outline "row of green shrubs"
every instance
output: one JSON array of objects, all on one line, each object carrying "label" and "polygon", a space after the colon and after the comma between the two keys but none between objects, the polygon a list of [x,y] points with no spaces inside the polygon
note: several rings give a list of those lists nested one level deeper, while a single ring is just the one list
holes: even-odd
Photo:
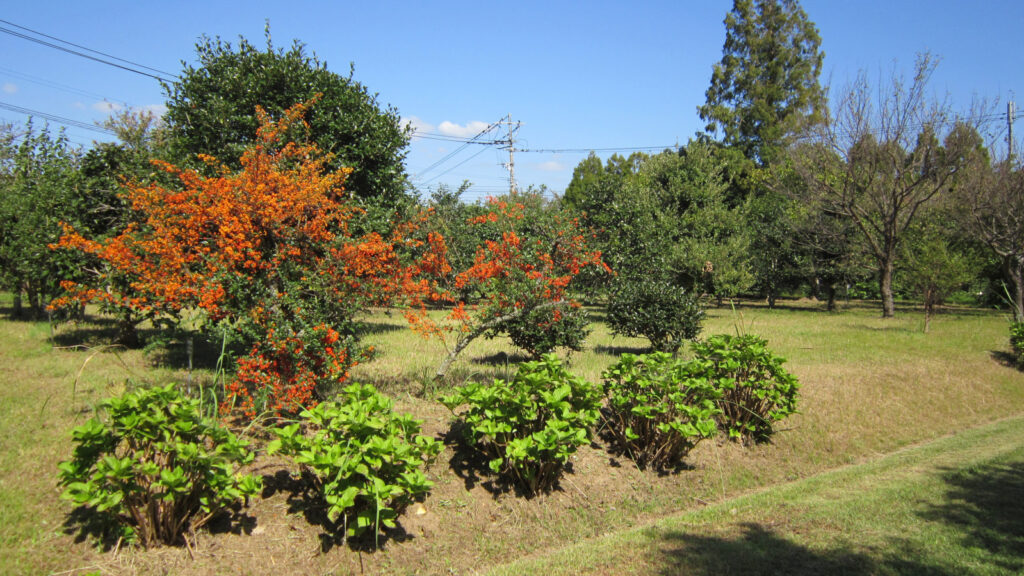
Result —
[{"label": "row of green shrubs", "polygon": [[773,434],[773,423],[795,412],[799,385],[796,379],[782,368],[783,359],[771,353],[763,339],[749,335],[739,336],[719,335],[694,344],[694,359],[684,361],[662,351],[644,355],[625,354],[602,374],[603,386],[596,386],[568,372],[555,355],[545,355],[540,361],[523,363],[512,381],[495,380],[492,384],[469,383],[441,400],[451,410],[468,407],[459,415],[468,443],[485,453],[492,471],[518,484],[528,495],[552,488],[577,447],[591,442],[596,425],[613,441],[613,446],[641,466],[662,469],[678,466],[697,443],[724,430],[731,437],[748,441],[764,441]]},{"label": "row of green shrubs", "polygon": [[[700,440],[714,436],[720,428],[736,439],[765,440],[773,433],[772,423],[795,412],[798,384],[758,337],[723,335],[694,344],[694,359],[685,361],[662,352],[639,356],[627,354],[603,373],[602,387],[571,374],[553,354],[521,365],[513,380],[466,384],[441,400],[452,410],[467,406],[458,416],[470,445],[486,454],[491,471],[532,495],[556,486],[572,454],[599,430],[612,440],[613,447],[643,467],[676,467]],[[168,387],[133,391],[102,403],[97,416],[72,431],[76,445],[72,459],[60,464],[60,482],[65,488],[64,497],[114,519],[126,536],[146,545],[179,542],[222,510],[236,505],[262,490],[261,478],[237,472],[254,458],[246,443],[201,414],[199,403]],[[427,494],[432,486],[422,470],[442,451],[440,442],[420,434],[420,421],[393,412],[391,402],[370,386],[353,384],[336,399],[301,413],[301,420],[272,430],[274,437],[266,451],[291,456],[326,504],[330,532],[358,538],[391,526],[406,506]]]},{"label": "row of green shrubs", "polygon": [[[218,513],[262,491],[262,478],[237,473],[239,468],[253,461],[254,455],[247,443],[201,414],[199,400],[185,398],[171,385],[161,388],[139,389],[101,403],[97,415],[71,433],[76,444],[71,460],[59,464],[59,483],[66,488],[62,497],[92,509],[118,527],[121,538],[148,546],[159,543],[178,544]],[[300,415],[302,421],[272,430],[276,438],[267,445],[267,452],[287,454],[298,464],[325,503],[331,532],[356,538],[392,525],[405,506],[428,493],[432,485],[422,470],[441,450],[440,442],[419,434],[421,422],[394,412],[390,401],[369,385],[352,384],[333,402],[324,402]]]}]

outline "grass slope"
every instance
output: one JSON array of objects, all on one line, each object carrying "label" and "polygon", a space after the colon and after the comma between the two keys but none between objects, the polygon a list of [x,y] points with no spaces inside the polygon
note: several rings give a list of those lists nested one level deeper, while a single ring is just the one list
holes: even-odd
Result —
[{"label": "grass slope", "polygon": [[496,568],[489,574],[644,574],[710,575],[715,574],[926,574],[930,575],[1017,574],[1024,572],[1024,417],[1016,417],[897,452],[865,464],[855,465],[719,503],[701,510],[666,518],[641,528],[577,544],[559,552]]},{"label": "grass slope", "polygon": [[[374,552],[329,544],[317,522],[317,514],[300,495],[281,461],[259,455],[254,467],[269,486],[238,522],[200,533],[194,558],[184,549],[133,550],[104,548],[59,495],[55,466],[71,453],[69,430],[89,417],[97,400],[123,391],[127,380],[149,384],[186,381],[181,345],[153,354],[109,348],[114,325],[101,318],[57,328],[54,339],[47,324],[7,320],[9,299],[0,298],[0,574],[350,574],[476,574],[491,566],[544,554],[651,523],[668,516],[849,465],[871,461],[905,447],[1024,413],[1024,375],[1004,363],[1008,326],[1001,314],[969,309],[939,316],[925,335],[921,313],[901,309],[896,320],[880,320],[876,306],[849,305],[841,314],[827,314],[813,303],[789,302],[775,311],[748,303],[738,310],[710,309],[704,335],[742,330],[765,337],[802,384],[799,414],[784,421],[773,443],[746,448],[734,443],[703,442],[687,459],[690,468],[670,475],[638,471],[629,461],[611,456],[600,440],[578,452],[558,491],[527,500],[504,488],[451,441],[428,473],[436,485],[417,515],[407,514],[382,550]],[[934,546],[880,520],[894,507],[887,503],[861,524],[845,524],[845,514],[820,507],[816,513],[790,511],[784,497],[762,515],[743,508],[706,517],[698,541],[664,535],[602,567],[588,560],[593,572],[678,573],[675,559],[682,558],[698,573],[715,571],[722,558],[744,558],[736,547],[754,554],[732,571],[742,573],[772,561],[756,550],[777,550],[786,556],[842,571],[900,571],[891,559],[912,555],[889,541],[892,533],[929,552],[925,566],[969,566],[970,558],[931,561]],[[383,352],[379,358],[355,369],[354,379],[373,384],[393,398],[398,409],[424,420],[425,432],[445,439],[452,415],[436,401],[437,395],[464,380],[511,376],[518,358],[503,339],[474,341],[456,365],[447,385],[427,381],[443,355],[444,347],[411,334],[399,315],[372,314],[366,340]],[[587,350],[571,357],[571,370],[594,381],[623,352],[642,352],[643,340],[612,337],[598,312]],[[193,383],[209,383],[220,343],[201,343]],[[984,456],[977,461],[983,476],[1003,478],[1019,469],[1009,455],[1006,466]],[[919,493],[940,507],[955,501],[950,485],[938,475],[931,491]],[[859,493],[835,481],[835,500]],[[936,542],[959,542],[960,531],[950,530]],[[993,554],[981,554],[979,562],[993,567]],[[951,460],[950,471],[970,465]],[[711,551],[694,557],[693,548]]]}]

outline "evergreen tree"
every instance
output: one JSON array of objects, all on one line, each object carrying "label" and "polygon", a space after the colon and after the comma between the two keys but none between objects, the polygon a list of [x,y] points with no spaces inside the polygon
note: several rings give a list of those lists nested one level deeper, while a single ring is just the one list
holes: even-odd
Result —
[{"label": "evergreen tree", "polygon": [[166,120],[172,147],[182,160],[190,161],[195,154],[208,154],[236,169],[242,153],[252,142],[258,126],[256,107],[260,106],[276,118],[286,109],[320,94],[320,100],[309,112],[307,134],[294,134],[292,139],[316,142],[319,148],[335,156],[327,168],[331,170],[344,166],[354,169],[346,182],[346,189],[361,197],[381,200],[388,205],[400,204],[406,200],[407,180],[403,163],[408,142],[408,130],[402,126],[398,111],[391,107],[382,108],[366,87],[352,78],[338,75],[296,41],[288,50],[273,47],[268,30],[266,51],[261,50],[242,38],[236,47],[219,39],[204,38],[196,46],[198,66],[186,65],[178,82],[165,87],[168,96]]},{"label": "evergreen tree", "polygon": [[825,95],[818,81],[824,56],[820,49],[820,38],[816,28],[796,0],[734,0],[733,9],[725,18],[726,34],[722,60],[714,67],[706,103],[698,108],[701,119],[707,122],[706,130],[711,133],[722,131],[725,145],[739,148],[747,158],[761,165],[771,164],[788,135],[800,129],[804,122],[818,120],[825,106]]}]

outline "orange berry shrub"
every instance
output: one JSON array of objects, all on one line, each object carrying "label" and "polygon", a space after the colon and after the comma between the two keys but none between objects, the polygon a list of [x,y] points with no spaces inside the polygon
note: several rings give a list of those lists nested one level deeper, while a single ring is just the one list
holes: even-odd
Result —
[{"label": "orange berry shrub", "polygon": [[527,193],[489,199],[486,213],[470,218],[468,222],[482,240],[470,265],[455,275],[454,290],[460,298],[448,316],[447,328],[458,336],[437,372],[438,378],[443,376],[457,356],[473,340],[480,336],[491,338],[507,334],[514,344],[536,358],[559,346],[579,351],[589,330],[586,315],[572,293],[573,280],[586,268],[594,268],[603,273],[612,273],[598,251],[592,248],[593,236],[584,229],[577,218],[545,202],[540,194]]},{"label": "orange berry shrub", "polygon": [[[305,129],[304,113],[313,102],[294,105],[276,122],[257,109],[261,122],[256,142],[241,156],[241,169],[233,173],[212,157],[202,157],[213,176],[154,160],[154,164],[177,179],[178,186],[126,185],[122,192],[140,218],[120,234],[104,241],[89,240],[68,227],[58,246],[95,255],[107,265],[98,286],[126,286],[123,291],[66,283],[67,295],[54,304],[112,301],[133,308],[159,325],[176,326],[185,318],[202,317],[201,329],[229,333],[241,351],[235,379],[227,385],[222,410],[238,407],[250,418],[265,410],[291,414],[315,405],[324,393],[348,380],[349,370],[372,352],[358,344],[355,315],[370,305],[410,304],[409,318],[425,317],[425,303],[440,298],[432,277],[448,273],[443,237],[417,233],[422,220],[401,224],[387,237],[377,233],[356,235],[352,232],[363,213],[343,186],[350,169],[328,172],[324,167],[331,157],[312,144],[296,143],[291,136]],[[130,279],[120,284],[105,282],[103,276]]]}]

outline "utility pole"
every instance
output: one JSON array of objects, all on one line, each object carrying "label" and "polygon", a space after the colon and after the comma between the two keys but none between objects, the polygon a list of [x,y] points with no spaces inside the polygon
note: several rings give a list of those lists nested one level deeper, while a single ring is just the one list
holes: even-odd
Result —
[{"label": "utility pole", "polygon": [[1015,117],[1015,104],[1013,101],[1009,101],[1007,105],[1008,142],[1008,157],[1011,163],[1013,161],[1014,153],[1014,146],[1013,125]]},{"label": "utility pole", "polygon": [[505,166],[509,171],[509,178],[510,194],[513,195],[517,193],[517,189],[515,180],[514,169],[515,136],[522,123],[518,121],[513,124],[510,113],[503,123],[507,124],[507,139],[501,142],[506,145],[509,152],[509,161]]}]

